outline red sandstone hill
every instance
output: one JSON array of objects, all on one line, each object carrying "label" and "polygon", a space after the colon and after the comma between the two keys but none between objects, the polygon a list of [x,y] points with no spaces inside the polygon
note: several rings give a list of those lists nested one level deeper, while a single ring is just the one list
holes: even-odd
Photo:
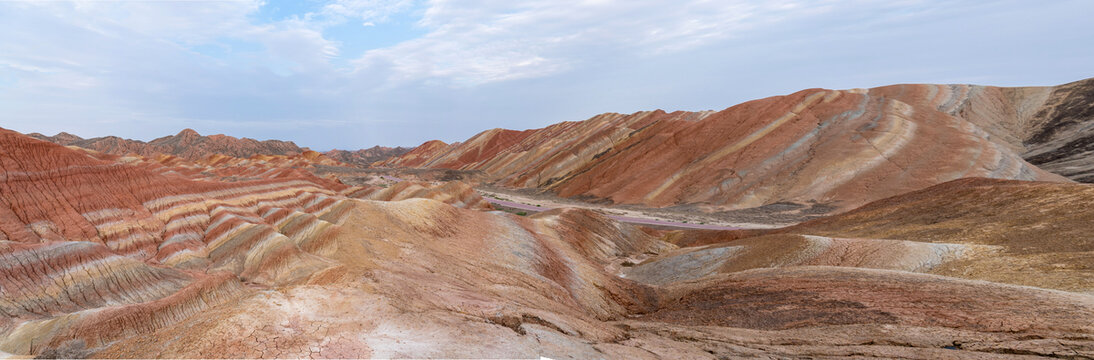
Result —
[{"label": "red sandstone hill", "polygon": [[271,140],[260,141],[248,138],[241,139],[221,134],[204,136],[191,129],[185,129],[175,135],[162,137],[146,142],[110,136],[87,139],[63,132],[51,137],[35,133],[27,135],[35,138],[52,142],[67,146],[74,146],[117,155],[134,154],[150,157],[160,154],[174,155],[189,160],[198,160],[214,154],[243,158],[248,158],[255,155],[289,155],[301,153],[305,150],[289,141]]},{"label": "red sandstone hill", "polygon": [[357,151],[339,150],[335,149],[324,153],[328,157],[344,163],[367,167],[376,162],[387,160],[387,159],[405,154],[413,149],[409,148],[401,147],[392,148],[379,146],[375,146],[371,148],[356,150]]},{"label": "red sandstone hill", "polygon": [[955,179],[969,177],[1066,182],[1065,178],[1031,165],[1023,157],[1057,173],[1083,182],[1094,169],[1094,149],[1086,146],[1094,136],[1091,114],[1094,79],[1055,87],[1010,88],[964,85],[897,85],[868,89],[842,90],[815,89],[747,102],[718,112],[641,112],[628,115],[608,113],[580,122],[564,122],[539,129],[520,131],[497,129],[485,131],[461,143],[428,142],[405,155],[380,163],[387,166],[421,167],[483,170],[500,185],[547,189],[563,196],[591,196],[619,203],[658,206],[705,204],[723,208],[753,207],[783,201],[837,202],[841,210]]}]

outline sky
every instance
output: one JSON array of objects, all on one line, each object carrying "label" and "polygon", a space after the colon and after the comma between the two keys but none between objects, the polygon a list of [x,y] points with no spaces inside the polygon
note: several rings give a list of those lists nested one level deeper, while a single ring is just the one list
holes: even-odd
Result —
[{"label": "sky", "polygon": [[964,83],[1005,86],[1057,85],[1094,76],[1094,1],[930,1],[556,0],[322,0],[272,1],[239,0],[235,1],[0,1],[0,128],[51,135],[63,131],[86,137],[113,135],[145,141],[191,128],[203,134],[289,140],[316,150],[365,148],[375,145],[414,146],[428,140],[459,141],[490,128],[526,129],[586,119],[603,112],[631,113],[648,110],[720,110],[745,101],[812,88],[849,89],[901,83]]}]

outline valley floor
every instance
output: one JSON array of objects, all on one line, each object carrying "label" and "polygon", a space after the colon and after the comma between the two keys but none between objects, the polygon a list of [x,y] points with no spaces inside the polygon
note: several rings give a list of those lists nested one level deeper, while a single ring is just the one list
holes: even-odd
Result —
[{"label": "valley floor", "polygon": [[783,227],[796,224],[796,222],[756,221],[735,221],[731,218],[697,211],[645,208],[622,206],[604,205],[563,198],[543,193],[515,189],[481,186],[475,190],[495,207],[512,209],[516,212],[538,212],[558,208],[578,208],[601,211],[618,221],[662,228],[716,230],[755,229],[766,229]]}]

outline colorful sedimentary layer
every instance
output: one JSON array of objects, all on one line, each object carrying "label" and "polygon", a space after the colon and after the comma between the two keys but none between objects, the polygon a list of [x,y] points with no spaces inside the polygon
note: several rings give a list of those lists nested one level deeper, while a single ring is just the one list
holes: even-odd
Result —
[{"label": "colorful sedimentary layer", "polygon": [[[0,355],[57,357],[196,358],[410,357],[489,358],[659,358],[808,357],[1003,358],[1022,355],[1094,357],[1094,296],[925,274],[969,258],[975,246],[872,240],[868,237],[775,235],[700,248],[681,248],[658,237],[658,232],[617,222],[589,210],[557,209],[526,217],[472,209],[480,201],[466,184],[434,185],[408,182],[387,188],[350,187],[324,178],[265,170],[234,178],[186,169],[196,163],[133,157],[104,157],[0,130],[0,235]],[[228,160],[238,171],[254,160]],[[730,262],[709,261],[723,255],[732,257]]]},{"label": "colorful sedimentary layer", "polygon": [[[1094,163],[1089,145],[1094,79],[1055,87],[1007,88],[965,85],[896,85],[870,89],[838,90],[813,89],[749,102],[717,112],[641,112],[628,115],[603,114],[581,122],[566,122],[528,131],[489,130],[458,144],[430,141],[404,155],[381,163],[386,166],[423,167],[482,170],[501,185],[549,189],[564,197],[581,196],[607,199],[616,203],[660,206],[703,204],[722,209],[747,208],[784,201],[833,203],[844,210],[875,200],[964,177],[1066,182],[1058,173],[1083,182]],[[1057,174],[1044,171],[1025,160],[1032,161]]]},{"label": "colorful sedimentary layer", "polygon": [[780,232],[829,236],[884,239],[897,239],[936,243],[954,243],[997,247],[999,251],[991,255],[956,262],[934,269],[934,273],[1000,282],[1094,293],[1094,222],[1094,210],[1087,205],[1094,202],[1094,185],[1012,181],[979,178],[957,180],[918,191],[881,200],[843,214],[811,221],[785,229]]},{"label": "colorful sedimentary layer", "polygon": [[105,161],[55,144],[34,140],[7,130],[0,130],[0,165],[4,179],[0,184],[0,254],[4,276],[0,277],[4,318],[0,330],[6,334],[0,346],[6,353],[35,354],[76,341],[91,348],[157,329],[233,298],[244,290],[243,282],[272,285],[288,283],[321,267],[325,261],[301,251],[295,242],[322,236],[332,224],[323,217],[336,217],[339,211],[338,184],[310,178],[269,178],[234,183],[193,179],[170,167]]},{"label": "colorful sedimentary layer", "polygon": [[[1094,294],[1094,270],[1088,265],[1094,263],[1094,226],[1094,210],[1084,204],[1094,203],[1094,185],[1083,184],[1015,181],[980,178],[965,178],[877,201],[847,212],[775,230],[679,231],[669,233],[664,239],[683,248],[649,264],[644,263],[633,270],[648,266],[681,266],[677,271],[705,276],[724,270],[736,271],[755,266],[820,265],[847,266],[902,270]],[[865,255],[882,257],[880,263]],[[900,264],[932,264],[908,267]]]},{"label": "colorful sedimentary layer", "polygon": [[353,198],[383,201],[396,201],[414,198],[421,198],[434,200],[458,207],[479,210],[493,210],[492,206],[469,185],[463,182],[455,181],[446,182],[438,185],[427,183],[411,181],[402,181],[387,187],[370,186],[356,187],[343,191],[344,195]]},{"label": "colorful sedimentary layer", "polygon": [[1055,87],[1029,121],[1034,129],[1024,142],[1026,150],[1023,155],[1027,160],[1043,169],[1060,174],[1079,182],[1094,183],[1094,78]]}]

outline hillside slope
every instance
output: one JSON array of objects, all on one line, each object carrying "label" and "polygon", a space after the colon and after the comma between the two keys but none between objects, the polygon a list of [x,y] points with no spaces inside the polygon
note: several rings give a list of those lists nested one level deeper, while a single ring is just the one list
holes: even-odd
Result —
[{"label": "hillside slope", "polygon": [[1025,161],[1020,154],[1027,152],[1026,140],[1034,138],[1041,123],[1032,120],[1055,96],[1050,88],[1013,89],[956,85],[896,85],[870,89],[840,90],[811,89],[792,94],[751,101],[717,112],[641,112],[628,115],[606,113],[581,122],[565,122],[539,129],[520,131],[497,129],[485,131],[461,143],[430,142],[384,165],[482,170],[503,186],[549,189],[564,197],[578,196],[607,199],[615,203],[663,206],[698,204],[724,209],[749,208],[783,201],[832,203],[845,210],[876,200],[963,177],[982,177],[1066,182],[1065,178],[1042,170]]},{"label": "hillside slope", "polygon": [[[1094,357],[1094,296],[916,273],[925,259],[936,267],[957,260],[931,257],[933,247],[895,242],[858,248],[849,240],[832,241],[870,259],[861,265],[841,259],[837,250],[781,269],[740,268],[697,279],[671,280],[677,273],[657,270],[666,263],[642,269],[641,283],[619,272],[637,259],[675,254],[676,246],[658,239],[652,231],[616,222],[588,210],[553,210],[525,217],[493,211],[477,211],[419,197],[391,202],[351,198],[401,199],[421,195],[468,207],[486,209],[467,185],[402,184],[385,189],[353,188],[291,169],[309,156],[259,159],[218,158],[195,163],[165,156],[144,159],[68,148],[0,129],[0,355],[66,358],[398,358],[678,358],[803,357],[1004,358],[1015,355]],[[890,265],[875,251],[904,253]]]}]

